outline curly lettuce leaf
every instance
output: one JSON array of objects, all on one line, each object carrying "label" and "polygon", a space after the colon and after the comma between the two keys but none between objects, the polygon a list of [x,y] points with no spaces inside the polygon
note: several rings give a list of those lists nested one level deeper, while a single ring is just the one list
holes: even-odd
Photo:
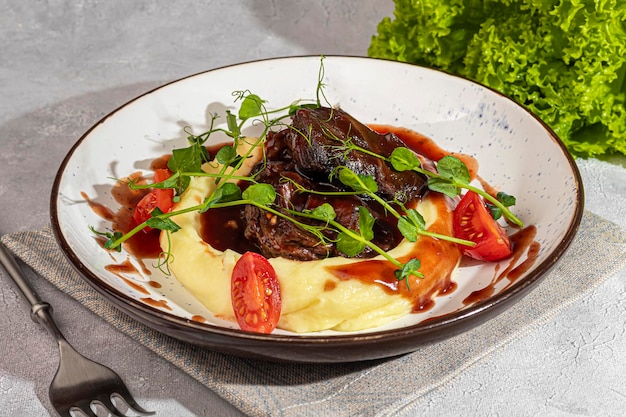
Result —
[{"label": "curly lettuce leaf", "polygon": [[430,66],[467,77],[500,91],[526,107],[551,127],[575,156],[588,157],[626,153],[626,27],[626,1],[620,0],[395,0],[394,19],[386,18],[378,24],[378,32],[372,39],[368,52],[370,56]]}]

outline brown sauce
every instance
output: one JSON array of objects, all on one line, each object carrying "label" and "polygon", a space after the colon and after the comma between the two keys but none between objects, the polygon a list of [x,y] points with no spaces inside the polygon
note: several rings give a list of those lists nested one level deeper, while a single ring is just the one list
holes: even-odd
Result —
[{"label": "brown sauce", "polygon": [[115,274],[129,273],[133,274],[138,273],[138,271],[136,267],[131,263],[129,259],[126,259],[125,261],[119,264],[105,266],[106,270]]},{"label": "brown sauce", "polygon": [[[501,272],[498,264],[496,267],[493,277],[489,285],[479,290],[472,292],[469,296],[464,299],[463,304],[468,305],[482,301],[492,296],[495,292],[496,285],[503,279],[508,279],[507,288],[511,285],[533,266],[537,259],[540,248],[540,244],[534,240],[536,236],[537,231],[536,227],[531,225],[522,229],[509,237],[514,249],[512,256],[508,259],[508,264]],[[522,263],[518,263],[523,256],[526,256]]]},{"label": "brown sauce", "polygon": [[[87,194],[81,191],[81,196],[88,204],[93,212],[100,217],[106,221],[113,222],[115,221],[115,213],[110,209],[102,204],[95,202],[89,198]],[[99,237],[101,241],[104,238]]]},{"label": "brown sauce", "polygon": [[[126,178],[116,182],[111,190],[111,194],[114,199],[121,207],[115,212],[105,206],[90,199],[86,193],[81,192],[81,195],[89,205],[93,212],[104,220],[110,222],[113,230],[125,233],[129,232],[136,225],[132,217],[137,204],[150,190],[131,190],[125,180],[136,180],[138,184],[146,184],[146,179],[142,177],[141,173],[137,172],[132,174]],[[137,259],[143,259],[158,258],[161,252],[161,248],[159,242],[159,230],[151,230],[144,229],[123,243],[123,246],[126,251]],[[100,246],[104,247],[105,238],[98,236],[96,238]],[[158,162],[154,162],[152,166],[160,166]],[[142,268],[144,272],[148,271],[146,267]],[[167,158],[161,158],[166,162]]]},{"label": "brown sauce", "polygon": [[139,292],[145,294],[149,294],[145,287],[139,283],[126,278],[123,274],[139,274],[139,272],[135,266],[131,263],[129,259],[127,259],[121,263],[106,265],[105,270],[109,271],[118,277],[129,286]]},{"label": "brown sauce", "polygon": [[[342,280],[357,279],[364,283],[378,285],[391,295],[399,294],[412,301],[413,307],[412,312],[423,312],[431,309],[434,305],[433,297],[437,294],[453,292],[457,285],[452,280],[452,274],[461,255],[457,245],[453,243],[428,237],[421,237],[414,245],[412,251],[399,261],[406,262],[412,258],[418,258],[421,264],[420,271],[427,271],[424,278],[410,277],[409,288],[404,281],[398,281],[394,273],[396,266],[386,260],[372,260],[356,261],[347,265],[329,267],[328,269],[333,275]],[[430,195],[439,213],[437,220],[430,226],[429,231],[448,235],[452,234],[450,218],[451,207],[447,198],[439,194]],[[427,253],[431,256],[423,256]]]},{"label": "brown sauce", "polygon": [[258,248],[250,242],[244,235],[245,225],[242,212],[242,207],[237,206],[231,207],[211,209],[204,213],[201,217],[200,237],[207,243],[217,250],[224,251],[227,249],[231,249],[239,253],[244,253],[248,251],[258,252]]},{"label": "brown sauce", "polygon": [[[531,225],[522,229],[510,236],[511,243],[513,244],[514,250],[510,263],[502,272],[497,275],[497,281],[506,278],[513,284],[519,277],[530,269],[537,259],[540,247],[540,244],[534,240],[537,232],[536,226]],[[526,253],[526,258],[519,265],[515,265]]]},{"label": "brown sauce", "polygon": [[126,250],[133,256],[140,259],[149,259],[158,258],[162,251],[159,240],[160,235],[160,231],[156,229],[152,229],[148,230],[144,229],[127,240],[123,245]]},{"label": "brown sauce", "polygon": [[191,320],[197,322],[204,323],[208,320],[206,318],[200,315],[195,315],[191,317]]},{"label": "brown sauce", "polygon": [[476,303],[482,301],[491,297],[495,292],[495,286],[493,282],[491,284],[484,288],[473,292],[463,300],[463,305],[468,305]]},{"label": "brown sauce", "polygon": [[419,133],[407,128],[393,126],[387,125],[369,124],[370,128],[381,134],[392,133],[405,143],[407,147],[433,161],[437,161],[446,156],[454,156],[463,162],[467,167],[472,179],[476,178],[479,166],[478,161],[473,157],[469,155],[461,153],[448,151],[442,148],[432,139]]},{"label": "brown sauce", "polygon": [[[81,196],[89,205],[93,212],[104,220],[110,222],[113,230],[125,233],[131,230],[135,225],[132,218],[135,206],[149,190],[131,190],[128,186],[125,178],[115,183],[111,190],[111,195],[120,206],[117,212],[91,199],[85,192],[81,192]],[[143,230],[123,243],[124,248],[137,262],[143,274],[148,275],[152,273],[145,265],[144,259],[157,258],[161,252],[158,230]],[[105,269],[118,277],[127,285],[140,293],[148,295],[149,291],[139,282],[129,279],[127,275],[134,275],[141,276],[140,270],[127,259],[122,262],[106,265]],[[153,161],[152,166],[156,168],[167,165],[168,157],[164,157]],[[147,182],[140,173],[133,173],[127,179],[136,180],[139,184]],[[107,239],[102,236],[96,236],[95,239],[103,249]],[[161,284],[155,281],[149,281],[147,284],[154,288],[160,288]]]},{"label": "brown sauce", "polygon": [[172,308],[168,305],[167,300],[156,300],[152,298],[148,297],[146,298],[141,298],[141,301],[145,303],[154,307],[170,310],[172,310]]}]

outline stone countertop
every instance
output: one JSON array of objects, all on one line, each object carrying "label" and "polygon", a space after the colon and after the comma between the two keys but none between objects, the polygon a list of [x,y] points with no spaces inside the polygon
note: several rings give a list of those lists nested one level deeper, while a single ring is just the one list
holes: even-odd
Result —
[{"label": "stone countertop", "polygon": [[[54,176],[66,152],[91,125],[121,104],[162,83],[219,66],[270,57],[311,54],[365,55],[378,21],[394,12],[392,1],[372,0],[311,1],[297,0],[252,1],[214,0],[209,2],[169,1],[26,0],[22,1],[0,0],[0,179],[0,234],[39,228],[49,223],[49,195]],[[403,415],[621,416],[626,408],[626,303],[626,271],[622,271],[551,322],[499,350],[409,407]],[[175,367],[126,337],[44,280],[27,271],[38,292],[54,306],[60,328],[78,350],[117,370],[141,404],[163,416],[241,416],[240,412]],[[0,276],[0,415],[28,417],[54,415],[46,393],[58,362],[57,348],[45,331],[29,319],[26,304],[2,271]],[[586,189],[586,209],[626,228],[626,171],[623,161],[578,160]]]}]

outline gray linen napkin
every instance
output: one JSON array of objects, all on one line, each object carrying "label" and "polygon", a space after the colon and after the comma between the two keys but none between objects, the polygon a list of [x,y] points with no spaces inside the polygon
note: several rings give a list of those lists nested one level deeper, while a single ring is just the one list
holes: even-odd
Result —
[{"label": "gray linen napkin", "polygon": [[[270,363],[220,354],[179,341],[154,331],[122,313],[101,297],[80,277],[66,260],[56,243],[50,228],[7,235],[2,238],[7,247],[38,273],[113,325],[177,366],[247,414],[253,416],[357,416],[364,415],[391,416],[429,391],[445,383],[492,352],[550,320],[612,275],[626,266],[626,231],[596,215],[585,212],[579,232],[565,256],[542,282],[527,296],[501,315],[470,331],[439,343],[420,348],[417,352],[393,359],[363,363],[320,365]],[[376,398],[376,409],[372,410],[371,398]]]}]

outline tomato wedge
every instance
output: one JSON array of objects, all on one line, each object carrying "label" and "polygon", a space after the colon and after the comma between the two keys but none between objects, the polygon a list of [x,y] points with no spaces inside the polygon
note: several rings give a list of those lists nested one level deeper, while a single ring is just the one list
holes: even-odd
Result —
[{"label": "tomato wedge", "polygon": [[[172,209],[173,205],[174,189],[160,189],[156,188],[152,190],[141,199],[137,205],[133,214],[133,219],[138,225],[149,219],[153,210],[157,207],[164,213],[166,213]],[[154,174],[154,182],[156,183],[164,181],[171,176],[171,172],[167,169],[157,169]]]},{"label": "tomato wedge", "polygon": [[453,213],[453,228],[455,237],[474,242],[476,245],[472,247],[463,245],[460,246],[463,254],[477,260],[488,261],[497,261],[509,257],[512,253],[512,246],[509,238],[505,231],[493,218],[490,214],[481,197],[474,192],[468,191],[463,197]]},{"label": "tomato wedge", "polygon": [[274,269],[267,259],[258,253],[246,252],[236,263],[231,276],[231,299],[236,319],[241,329],[245,331],[269,334],[275,329],[281,314],[281,303],[280,285]]}]

